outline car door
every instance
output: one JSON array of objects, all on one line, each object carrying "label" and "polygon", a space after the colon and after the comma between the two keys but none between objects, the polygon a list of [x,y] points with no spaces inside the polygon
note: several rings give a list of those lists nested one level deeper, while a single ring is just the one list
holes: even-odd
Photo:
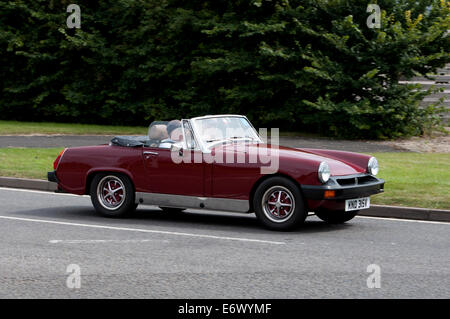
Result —
[{"label": "car door", "polygon": [[190,150],[187,150],[186,143],[183,143],[184,147],[180,152],[186,152],[183,156],[187,159],[180,161],[177,154],[173,154],[170,148],[151,147],[143,147],[142,154],[145,166],[146,178],[148,191],[152,193],[172,194],[176,195],[197,196],[204,196],[205,192],[205,184],[204,180],[205,172],[205,165],[203,161],[195,160],[202,157],[200,150],[194,147]]},{"label": "car door", "polygon": [[[217,197],[239,199],[248,199],[252,188],[260,177],[262,177],[260,170],[261,164],[257,162],[255,163],[249,159],[249,149],[244,146],[239,147],[232,144],[227,144],[218,147],[223,154],[223,158],[233,158],[231,162],[225,160],[223,161],[214,163],[212,173],[212,196]],[[236,160],[240,157],[241,161]]]}]

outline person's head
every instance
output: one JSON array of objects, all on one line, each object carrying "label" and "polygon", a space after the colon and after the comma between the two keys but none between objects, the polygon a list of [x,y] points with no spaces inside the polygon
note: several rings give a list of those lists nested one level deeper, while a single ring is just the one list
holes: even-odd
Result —
[{"label": "person's head", "polygon": [[173,131],[176,129],[181,127],[181,121],[179,120],[173,120],[169,122],[168,121],[167,128],[167,132],[169,136],[170,137]]},{"label": "person's head", "polygon": [[182,141],[183,141],[183,133],[181,127],[178,127],[171,131],[171,132],[169,136],[170,139],[177,142]]}]

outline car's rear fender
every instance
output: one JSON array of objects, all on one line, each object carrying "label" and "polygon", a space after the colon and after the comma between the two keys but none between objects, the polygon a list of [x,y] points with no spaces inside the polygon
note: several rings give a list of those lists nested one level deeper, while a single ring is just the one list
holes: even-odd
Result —
[{"label": "car's rear fender", "polygon": [[124,174],[129,177],[138,190],[140,185],[145,188],[145,176],[141,149],[122,147],[116,147],[105,145],[97,146],[68,148],[61,159],[56,172],[60,187],[67,192],[82,195],[88,193],[91,179],[94,174],[100,172],[108,172]]}]

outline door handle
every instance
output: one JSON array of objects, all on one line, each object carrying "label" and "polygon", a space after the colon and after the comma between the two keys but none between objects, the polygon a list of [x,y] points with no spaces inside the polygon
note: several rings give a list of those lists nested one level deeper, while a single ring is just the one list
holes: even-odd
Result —
[{"label": "door handle", "polygon": [[155,155],[155,156],[159,154],[157,152],[145,151],[142,153],[145,155]]}]

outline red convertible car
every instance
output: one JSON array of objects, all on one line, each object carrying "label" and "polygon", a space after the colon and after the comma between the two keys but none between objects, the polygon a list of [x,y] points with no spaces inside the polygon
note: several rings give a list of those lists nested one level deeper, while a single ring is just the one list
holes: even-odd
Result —
[{"label": "red convertible car", "polygon": [[108,144],[96,146],[65,148],[54,161],[54,171],[48,173],[48,180],[57,183],[59,191],[82,195],[89,194],[96,211],[106,216],[122,216],[134,211],[139,204],[156,205],[167,211],[180,211],[188,208],[249,213],[254,212],[263,225],[271,229],[282,230],[290,229],[302,223],[311,211],[328,223],[343,223],[353,218],[359,210],[370,208],[370,196],[384,191],[384,180],[377,178],[378,164],[374,157],[356,153],[332,150],[282,147],[275,144],[266,144],[245,116],[235,115],[212,115],[188,119],[152,122],[147,136],[117,136]]}]

